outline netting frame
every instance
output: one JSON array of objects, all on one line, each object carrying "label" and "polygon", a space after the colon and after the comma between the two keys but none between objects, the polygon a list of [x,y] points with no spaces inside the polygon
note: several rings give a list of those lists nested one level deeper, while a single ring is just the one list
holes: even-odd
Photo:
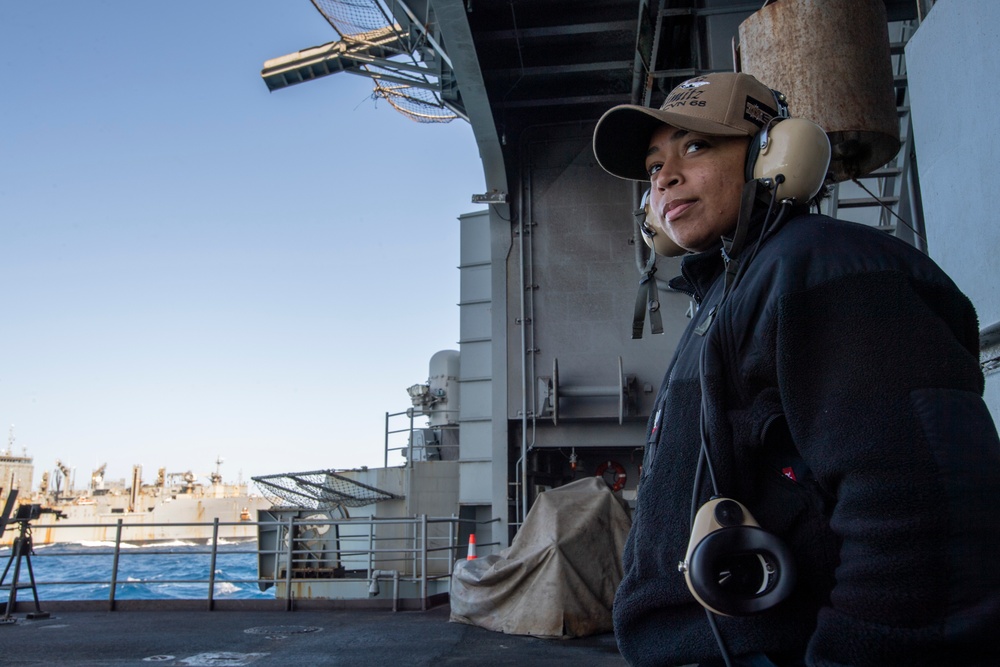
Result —
[{"label": "netting frame", "polygon": [[324,511],[342,507],[360,507],[374,503],[397,499],[396,495],[369,485],[353,480],[341,473],[348,472],[332,469],[277,474],[251,477],[261,492],[275,506]]}]

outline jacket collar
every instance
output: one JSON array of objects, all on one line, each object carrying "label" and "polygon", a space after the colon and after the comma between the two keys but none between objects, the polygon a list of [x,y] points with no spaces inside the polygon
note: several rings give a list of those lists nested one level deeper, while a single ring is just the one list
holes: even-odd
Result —
[{"label": "jacket collar", "polygon": [[[710,249],[702,252],[685,255],[682,259],[681,266],[682,275],[669,281],[670,287],[690,295],[700,304],[712,286],[725,270],[726,266],[724,250],[732,247],[732,238],[723,237]],[[740,248],[736,249],[737,257],[748,258],[753,254],[755,247],[760,241],[761,231],[766,215],[766,211],[758,207],[751,217]],[[808,206],[795,206],[786,219],[808,214]],[[763,242],[766,243],[776,229],[770,229]]]},{"label": "jacket collar", "polygon": [[706,251],[686,255],[682,258],[681,267],[682,275],[670,281],[670,287],[687,293],[691,296],[700,304],[711,287],[724,270],[724,265],[721,252],[722,246],[721,242],[714,247]]}]

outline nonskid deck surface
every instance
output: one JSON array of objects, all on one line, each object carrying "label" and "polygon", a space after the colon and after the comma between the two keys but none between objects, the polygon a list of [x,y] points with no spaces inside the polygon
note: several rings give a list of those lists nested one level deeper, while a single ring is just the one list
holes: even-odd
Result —
[{"label": "nonskid deck surface", "polygon": [[16,623],[0,627],[0,661],[3,665],[88,666],[159,665],[185,667],[228,665],[262,667],[300,665],[395,665],[459,665],[564,666],[569,667],[625,665],[611,634],[568,640],[551,640],[497,633],[473,626],[450,622],[447,605],[424,611],[341,610],[331,611],[186,611],[52,612],[49,619],[27,620],[19,613]]}]

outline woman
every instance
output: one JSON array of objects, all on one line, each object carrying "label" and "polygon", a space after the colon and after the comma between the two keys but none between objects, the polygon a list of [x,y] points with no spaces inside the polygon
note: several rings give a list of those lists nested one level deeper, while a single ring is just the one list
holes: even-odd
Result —
[{"label": "woman", "polygon": [[[594,151],[602,167],[619,178],[649,181],[654,225],[683,249],[682,276],[671,284],[688,292],[699,306],[664,377],[650,421],[633,525],[624,556],[625,573],[614,604],[616,634],[622,654],[635,665],[739,664],[750,665],[1000,665],[995,632],[1000,626],[1000,568],[995,566],[998,520],[992,504],[1000,494],[1000,440],[982,397],[984,382],[978,361],[978,324],[972,304],[930,258],[874,228],[808,213],[806,194],[791,202],[772,192],[784,173],[765,182],[752,178],[758,135],[781,121],[783,98],[747,74],[719,73],[688,80],[673,90],[659,110],[623,104],[606,112],[595,130]],[[689,542],[695,511],[715,495],[734,500],[779,544],[758,559],[725,561],[692,593]]]}]

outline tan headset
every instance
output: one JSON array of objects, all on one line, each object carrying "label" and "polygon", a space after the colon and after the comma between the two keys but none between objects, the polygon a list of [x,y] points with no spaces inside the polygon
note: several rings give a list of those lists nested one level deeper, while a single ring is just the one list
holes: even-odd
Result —
[{"label": "tan headset", "polygon": [[676,257],[685,254],[686,250],[674,242],[664,231],[661,219],[650,204],[650,190],[646,189],[642,196],[640,207],[636,214],[644,242],[649,247],[659,256],[670,257]]},{"label": "tan headset", "polygon": [[786,598],[792,592],[796,579],[796,568],[789,548],[779,539],[761,528],[745,506],[730,498],[713,498],[698,509],[685,558],[677,568],[684,574],[687,586],[700,605],[716,614],[734,616],[749,615],[771,608]]},{"label": "tan headset", "polygon": [[[826,181],[831,157],[831,146],[825,131],[813,122],[803,118],[778,117],[773,119],[751,140],[746,163],[746,180],[760,180],[770,189],[777,188],[777,200],[792,200],[799,204],[806,204],[815,197]],[[665,232],[660,217],[650,204],[650,192],[647,188],[643,195],[640,207],[636,214],[644,242],[659,256],[676,257],[685,254],[686,250],[674,242]]]},{"label": "tan headset", "polygon": [[807,204],[819,192],[827,178],[831,156],[831,145],[826,132],[815,123],[804,118],[789,118],[785,95],[773,90],[780,113],[768,122],[752,139],[748,151],[746,170],[746,180],[759,179],[771,188],[777,187],[776,197],[779,201],[788,199],[800,204]]}]

